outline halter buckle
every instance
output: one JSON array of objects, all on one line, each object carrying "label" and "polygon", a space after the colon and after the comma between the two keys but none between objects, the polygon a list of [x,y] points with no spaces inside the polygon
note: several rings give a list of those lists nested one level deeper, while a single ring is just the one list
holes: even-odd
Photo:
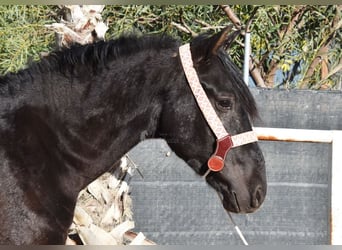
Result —
[{"label": "halter buckle", "polygon": [[224,166],[224,164],[225,158],[229,150],[233,147],[233,143],[230,135],[228,135],[226,136],[216,140],[216,149],[214,154],[209,158],[208,163],[208,168],[212,171],[217,172],[222,170]]}]

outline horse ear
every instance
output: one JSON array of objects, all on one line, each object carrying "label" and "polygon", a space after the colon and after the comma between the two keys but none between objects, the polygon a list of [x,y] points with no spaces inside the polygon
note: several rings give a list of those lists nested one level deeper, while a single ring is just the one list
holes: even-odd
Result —
[{"label": "horse ear", "polygon": [[198,43],[194,44],[194,48],[192,49],[192,53],[195,58],[196,58],[195,61],[198,62],[205,60],[209,58],[213,55],[217,55],[218,52],[220,48],[229,49],[231,45],[237,36],[238,35],[240,34],[240,30],[235,31],[231,32],[233,25],[229,25],[221,31],[213,35],[202,40]]},{"label": "horse ear", "polygon": [[211,48],[210,52],[212,55],[216,55],[218,52],[218,51],[220,48],[229,49],[236,38],[240,33],[240,30],[237,30],[233,32],[231,32],[233,25],[230,25],[228,26],[220,32],[214,35],[210,38],[211,42]]}]

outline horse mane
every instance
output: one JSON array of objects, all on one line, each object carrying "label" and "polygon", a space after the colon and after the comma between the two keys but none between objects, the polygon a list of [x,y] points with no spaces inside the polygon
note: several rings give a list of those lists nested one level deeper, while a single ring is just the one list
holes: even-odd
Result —
[{"label": "horse mane", "polygon": [[158,51],[164,49],[175,48],[179,46],[179,42],[171,37],[164,35],[157,36],[153,35],[137,36],[139,35],[125,35],[116,39],[105,41],[100,41],[95,43],[83,45],[74,45],[70,48],[64,49],[51,53],[51,55],[45,59],[45,64],[48,65],[53,61],[61,68],[72,66],[77,64],[94,66],[99,67],[104,65],[109,61],[128,56],[144,51]]},{"label": "horse mane", "polygon": [[118,38],[107,41],[100,41],[90,44],[83,45],[77,44],[72,45],[70,48],[64,48],[60,50],[52,51],[48,56],[42,57],[39,61],[31,62],[25,68],[20,70],[17,72],[10,72],[3,76],[0,76],[0,95],[11,95],[21,88],[24,83],[28,85],[37,76],[51,72],[55,72],[57,71],[63,74],[69,74],[73,71],[75,67],[82,67],[87,71],[91,71],[96,74],[97,70],[104,68],[109,61],[144,51],[158,51],[163,49],[176,48],[179,46],[180,42],[164,34],[160,35],[145,35],[127,34]]},{"label": "horse mane", "polygon": [[158,51],[163,49],[176,48],[179,46],[179,42],[176,40],[166,35],[146,35],[142,36],[132,34],[128,34],[112,40],[106,41],[100,41],[90,44],[83,45],[77,44],[72,45],[70,48],[64,48],[60,50],[53,51],[47,56],[41,58],[40,61],[30,63],[26,68],[22,69],[15,73],[10,72],[4,76],[0,76],[0,85],[14,80],[15,79],[28,79],[34,75],[59,70],[62,72],[70,71],[75,65],[92,67],[93,69],[97,69],[105,65],[109,61],[144,51]]}]

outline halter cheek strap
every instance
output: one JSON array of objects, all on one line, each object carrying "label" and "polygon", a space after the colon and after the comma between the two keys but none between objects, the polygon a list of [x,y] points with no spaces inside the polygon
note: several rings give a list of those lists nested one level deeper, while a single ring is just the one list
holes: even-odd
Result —
[{"label": "halter cheek strap", "polygon": [[245,132],[237,135],[232,136],[227,132],[222,123],[220,119],[216,113],[207,96],[200,82],[196,71],[193,65],[192,57],[191,55],[190,44],[185,44],[179,48],[180,57],[184,71],[190,87],[200,109],[209,126],[217,138],[216,143],[216,149],[213,155],[209,158],[208,163],[209,171],[213,171],[217,172],[222,170],[224,166],[225,157],[230,149],[236,147],[254,142],[258,140],[256,133],[252,131]]}]

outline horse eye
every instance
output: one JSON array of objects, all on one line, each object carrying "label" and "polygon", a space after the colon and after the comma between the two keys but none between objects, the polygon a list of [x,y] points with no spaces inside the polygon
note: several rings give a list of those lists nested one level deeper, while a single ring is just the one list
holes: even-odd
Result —
[{"label": "horse eye", "polygon": [[231,110],[233,105],[231,100],[229,99],[223,99],[218,101],[217,102],[217,106],[219,109],[224,111]]}]

